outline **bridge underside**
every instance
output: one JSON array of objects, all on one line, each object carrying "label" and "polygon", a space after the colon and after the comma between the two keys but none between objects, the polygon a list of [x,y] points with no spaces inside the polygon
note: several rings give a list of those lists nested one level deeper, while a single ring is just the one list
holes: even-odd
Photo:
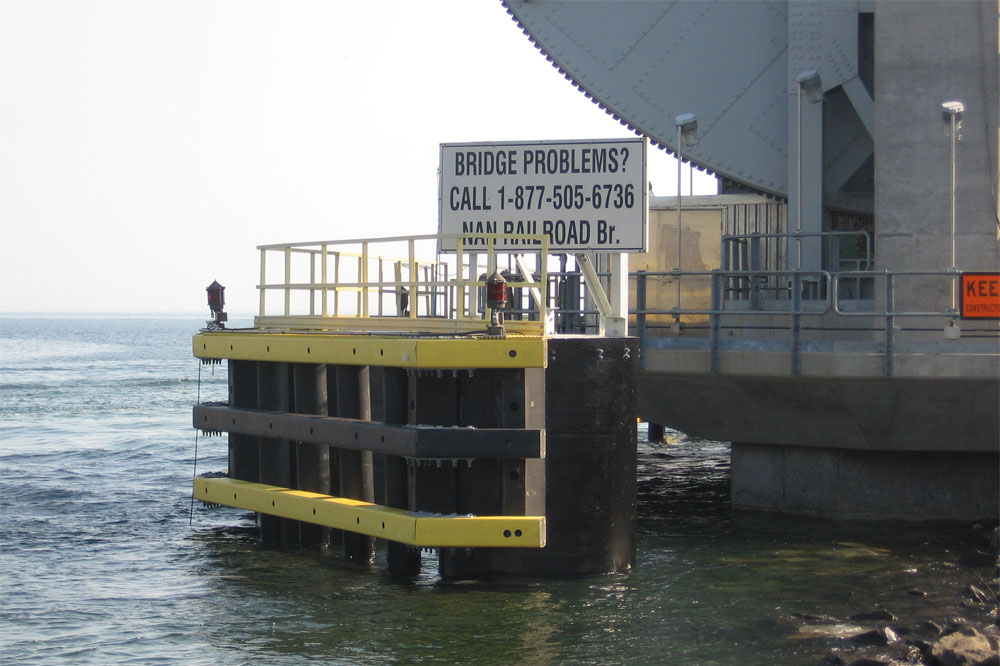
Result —
[{"label": "bridge underside", "polygon": [[702,438],[732,442],[732,500],[734,507],[819,515],[836,518],[909,519],[997,519],[1000,502],[1000,424],[995,407],[1000,403],[1000,381],[994,378],[874,377],[783,377],[718,373],[693,373],[647,370],[639,375],[639,413],[642,418]]}]

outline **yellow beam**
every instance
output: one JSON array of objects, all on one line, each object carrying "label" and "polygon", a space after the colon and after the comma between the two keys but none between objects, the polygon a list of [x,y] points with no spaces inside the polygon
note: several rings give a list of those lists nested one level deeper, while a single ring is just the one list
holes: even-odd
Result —
[{"label": "yellow beam", "polygon": [[545,338],[513,337],[502,339],[459,338],[412,338],[320,333],[268,333],[252,331],[204,331],[193,336],[193,355],[198,358],[333,364],[444,369],[546,367]]},{"label": "yellow beam", "polygon": [[195,498],[208,503],[219,504],[354,532],[420,547],[507,547],[540,548],[545,546],[546,530],[544,516],[449,516],[425,515],[350,499],[227,478],[196,477],[193,490]]}]

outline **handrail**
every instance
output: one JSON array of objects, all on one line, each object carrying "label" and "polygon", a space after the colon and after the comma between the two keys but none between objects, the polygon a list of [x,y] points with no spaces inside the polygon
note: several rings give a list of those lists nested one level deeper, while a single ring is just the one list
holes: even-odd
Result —
[{"label": "handrail", "polygon": [[[400,318],[406,318],[414,329],[420,328],[414,320],[431,318],[458,321],[482,320],[479,291],[485,287],[484,278],[507,257],[505,273],[508,289],[529,294],[528,307],[516,309],[517,317],[526,315],[540,327],[546,323],[550,299],[548,273],[548,237],[542,234],[438,234],[284,243],[258,246],[260,257],[259,307],[257,322],[279,326],[292,320],[304,325],[328,328],[339,324],[335,320],[349,320],[355,327],[360,320],[394,318],[404,328]],[[268,316],[267,292],[278,291],[283,294],[282,314]],[[268,256],[276,252],[282,256],[280,279],[270,278]],[[446,240],[453,240],[457,249],[445,256],[440,249]],[[509,249],[503,245],[512,241],[525,249]],[[534,267],[524,259],[523,254],[535,255]],[[308,295],[308,311],[302,303],[300,294]],[[486,272],[481,272],[483,256],[486,261]],[[418,251],[435,258],[419,258]],[[317,320],[309,324],[303,324],[306,318]]]},{"label": "handrail", "polygon": [[[894,367],[896,320],[900,318],[925,318],[932,317],[948,319],[953,327],[959,313],[950,308],[943,310],[899,311],[894,308],[895,280],[899,277],[943,277],[953,281],[957,272],[950,270],[920,271],[847,271],[833,272],[817,270],[687,271],[639,271],[630,275],[636,279],[636,309],[630,313],[636,315],[636,334],[639,339],[640,367],[645,366],[648,331],[647,316],[655,315],[676,317],[675,332],[679,334],[684,330],[679,324],[680,315],[709,316],[709,345],[711,372],[718,372],[720,365],[722,316],[784,316],[790,318],[786,327],[790,334],[791,375],[801,374],[802,316],[823,317],[830,314],[849,318],[860,317],[883,320],[883,327],[870,329],[883,334],[885,353],[885,376],[893,376]],[[711,305],[707,308],[691,308],[651,309],[646,306],[648,278],[680,276],[707,277],[711,279]],[[736,278],[786,277],[791,276],[789,307],[767,307],[766,301],[758,300],[753,308],[736,310],[727,306],[725,280]],[[857,312],[842,309],[839,296],[839,281],[858,278],[886,280],[882,309]],[[802,297],[803,276],[821,276],[820,297],[811,301],[811,305],[804,304]],[[746,326],[734,325],[726,328],[740,329]]]},{"label": "handrail", "polygon": [[874,257],[874,233],[869,230],[837,230],[833,231],[809,232],[798,231],[794,232],[753,232],[738,234],[725,234],[720,238],[723,250],[723,269],[727,269],[730,262],[729,247],[727,243],[734,241],[755,241],[771,239],[793,239],[800,242],[805,239],[815,238],[824,239],[840,236],[847,237],[863,237],[865,241],[865,255],[863,259],[866,266],[872,267]]}]

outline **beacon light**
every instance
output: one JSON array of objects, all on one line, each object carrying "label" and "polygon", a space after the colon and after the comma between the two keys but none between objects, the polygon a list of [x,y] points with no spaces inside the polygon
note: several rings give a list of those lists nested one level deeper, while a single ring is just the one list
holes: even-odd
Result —
[{"label": "beacon light", "polygon": [[491,311],[491,322],[487,329],[487,335],[494,336],[505,336],[502,310],[507,307],[507,299],[506,280],[499,270],[495,270],[486,280],[486,303]]},{"label": "beacon light", "polygon": [[224,322],[229,318],[223,310],[225,302],[224,293],[226,288],[214,280],[211,285],[206,288],[208,305],[213,315],[213,320],[208,323],[209,328],[225,328]]}]

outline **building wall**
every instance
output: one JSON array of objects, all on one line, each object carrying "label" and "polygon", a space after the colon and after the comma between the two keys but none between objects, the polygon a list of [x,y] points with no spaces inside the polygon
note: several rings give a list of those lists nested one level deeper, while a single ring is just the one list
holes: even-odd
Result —
[{"label": "building wall", "polygon": [[[966,107],[957,154],[957,266],[963,270],[996,270],[1000,265],[997,218],[997,98],[998,94],[997,1],[924,1],[914,2],[883,1],[876,5],[875,26],[876,268],[895,270],[944,270],[950,266],[951,144],[947,125],[942,118],[942,102],[959,99]],[[896,309],[943,310],[950,306],[949,281],[938,279],[909,279],[896,285]]]}]

